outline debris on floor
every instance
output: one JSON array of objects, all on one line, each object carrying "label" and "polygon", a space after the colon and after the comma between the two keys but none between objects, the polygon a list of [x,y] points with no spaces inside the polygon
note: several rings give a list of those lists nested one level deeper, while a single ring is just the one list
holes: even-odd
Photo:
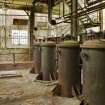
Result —
[{"label": "debris on floor", "polygon": [[6,79],[8,78],[0,79],[0,105],[80,105],[80,101],[79,100],[75,98],[71,99],[72,98],[68,98],[53,96],[52,91],[55,87],[57,82],[55,81],[51,82],[45,81],[47,82],[43,81],[44,82],[38,81],[34,81],[28,80],[28,77],[27,80],[25,80],[27,76],[24,78],[25,77]]},{"label": "debris on floor", "polygon": [[12,71],[14,70],[10,71],[0,71],[0,78],[9,78],[18,77],[22,77],[22,73],[21,75],[18,71]]}]

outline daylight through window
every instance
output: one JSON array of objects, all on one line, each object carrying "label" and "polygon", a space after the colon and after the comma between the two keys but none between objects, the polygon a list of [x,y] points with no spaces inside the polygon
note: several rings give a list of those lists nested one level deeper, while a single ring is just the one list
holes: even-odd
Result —
[{"label": "daylight through window", "polygon": [[28,31],[24,30],[12,30],[12,45],[28,45]]}]

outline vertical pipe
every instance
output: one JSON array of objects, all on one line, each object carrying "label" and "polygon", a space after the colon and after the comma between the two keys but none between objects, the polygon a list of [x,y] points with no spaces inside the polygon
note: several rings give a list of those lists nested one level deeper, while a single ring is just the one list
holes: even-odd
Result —
[{"label": "vertical pipe", "polygon": [[52,4],[51,0],[48,0],[48,19],[49,23],[51,23],[52,17]]},{"label": "vertical pipe", "polygon": [[71,0],[71,11],[72,15],[71,22],[71,34],[73,37],[77,36],[78,32],[78,25],[77,12],[77,0]]},{"label": "vertical pipe", "polygon": [[52,12],[54,4],[54,0],[48,0],[48,20],[50,24],[55,25],[56,25],[56,21],[52,19]]}]

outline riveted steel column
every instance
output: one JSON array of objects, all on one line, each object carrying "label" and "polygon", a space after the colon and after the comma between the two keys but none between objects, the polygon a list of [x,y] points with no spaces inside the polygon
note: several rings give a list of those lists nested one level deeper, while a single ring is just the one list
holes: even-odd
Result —
[{"label": "riveted steel column", "polygon": [[71,35],[75,37],[78,35],[78,23],[77,12],[77,8],[78,0],[71,0],[71,14],[72,12],[71,16],[72,14],[71,23]]}]

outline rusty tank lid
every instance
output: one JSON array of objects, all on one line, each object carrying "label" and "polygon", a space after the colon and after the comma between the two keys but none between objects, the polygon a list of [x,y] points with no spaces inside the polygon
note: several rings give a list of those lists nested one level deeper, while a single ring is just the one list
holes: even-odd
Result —
[{"label": "rusty tank lid", "polygon": [[56,45],[56,43],[51,41],[47,41],[49,42],[42,42],[41,45],[43,47],[55,47]]},{"label": "rusty tank lid", "polygon": [[31,46],[35,47],[33,46],[40,46],[41,44],[41,42],[36,42]]},{"label": "rusty tank lid", "polygon": [[83,48],[105,48],[105,39],[95,39],[93,40],[89,40],[84,42],[81,46]]},{"label": "rusty tank lid", "polygon": [[69,40],[67,41],[62,42],[56,45],[59,47],[79,47],[80,46],[78,42],[73,40]]}]

